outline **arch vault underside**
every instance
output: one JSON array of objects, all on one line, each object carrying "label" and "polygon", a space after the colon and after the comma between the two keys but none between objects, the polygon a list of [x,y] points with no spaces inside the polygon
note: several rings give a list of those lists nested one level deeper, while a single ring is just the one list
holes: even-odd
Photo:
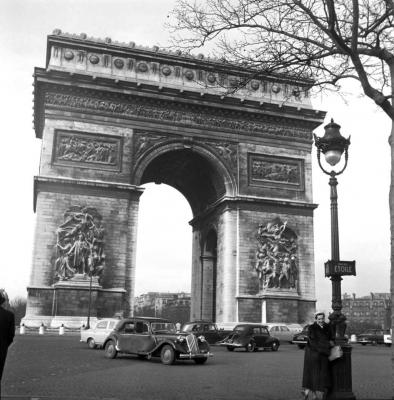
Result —
[{"label": "arch vault underside", "polygon": [[42,144],[40,175],[35,177],[34,206],[37,217],[31,279],[28,289],[26,324],[79,324],[89,311],[93,318],[133,312],[138,209],[143,184],[150,182],[169,184],[184,195],[192,208],[192,319],[208,319],[220,322],[272,322],[276,321],[303,322],[310,318],[315,306],[313,244],[313,209],[311,181],[311,131],[323,121],[324,113],[311,108],[307,90],[308,82],[295,82],[285,77],[253,77],[246,87],[229,96],[225,87],[238,77],[247,75],[247,71],[218,62],[162,51],[56,32],[48,37],[47,66],[35,69],[35,131]]}]

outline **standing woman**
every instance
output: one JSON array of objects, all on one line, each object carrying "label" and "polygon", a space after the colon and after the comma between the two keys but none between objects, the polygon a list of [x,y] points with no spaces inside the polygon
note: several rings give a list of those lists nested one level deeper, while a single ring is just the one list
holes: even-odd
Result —
[{"label": "standing woman", "polygon": [[2,307],[6,300],[7,299],[5,293],[0,289],[0,399],[1,397],[1,380],[7,354],[8,348],[13,341],[15,331],[14,314],[7,310]]},{"label": "standing woman", "polygon": [[303,377],[302,383],[304,400],[309,399],[309,393],[311,393],[313,400],[322,398],[326,395],[331,383],[328,357],[330,353],[330,349],[334,344],[331,326],[325,322],[325,315],[323,312],[315,313],[315,322],[308,327],[308,341],[305,350]]}]

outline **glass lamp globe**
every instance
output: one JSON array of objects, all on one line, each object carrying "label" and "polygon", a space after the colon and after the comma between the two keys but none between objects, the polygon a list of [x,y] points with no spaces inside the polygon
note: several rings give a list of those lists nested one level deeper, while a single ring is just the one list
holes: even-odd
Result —
[{"label": "glass lamp globe", "polygon": [[329,150],[324,153],[324,154],[326,162],[332,166],[335,166],[340,160],[342,155],[342,151],[338,150]]}]

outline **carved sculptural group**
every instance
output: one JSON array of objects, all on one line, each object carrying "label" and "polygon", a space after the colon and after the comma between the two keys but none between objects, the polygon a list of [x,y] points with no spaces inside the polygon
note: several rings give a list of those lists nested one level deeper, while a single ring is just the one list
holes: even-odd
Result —
[{"label": "carved sculptural group", "polygon": [[73,206],[66,211],[64,215],[64,223],[61,224],[56,231],[57,238],[56,249],[57,256],[55,262],[55,278],[62,280],[66,280],[71,278],[76,274],[82,274],[86,276],[97,276],[100,280],[105,266],[104,241],[104,229],[101,224],[102,218],[95,208],[89,207]]},{"label": "carved sculptural group", "polygon": [[255,269],[257,272],[263,289],[271,288],[297,290],[298,283],[297,248],[297,237],[294,231],[287,226],[287,222],[283,222],[278,218],[276,218],[265,225],[260,224],[257,232],[258,248],[256,255],[256,260]]}]

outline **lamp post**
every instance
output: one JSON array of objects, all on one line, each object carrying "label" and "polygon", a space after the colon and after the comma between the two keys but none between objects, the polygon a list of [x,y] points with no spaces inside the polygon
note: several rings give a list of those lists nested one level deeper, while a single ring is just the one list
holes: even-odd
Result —
[{"label": "lamp post", "polygon": [[91,309],[92,291],[92,283],[93,273],[93,269],[91,266],[89,269],[90,282],[89,285],[89,293],[88,312],[86,329],[89,329],[90,327],[90,319]]},{"label": "lamp post", "polygon": [[[337,194],[337,176],[343,173],[347,166],[348,160],[348,148],[350,144],[350,137],[347,139],[340,134],[340,126],[331,119],[331,122],[324,127],[325,133],[323,137],[314,136],[317,149],[317,157],[319,166],[324,173],[330,176],[329,182],[330,188],[331,212],[331,256],[332,260],[328,262],[335,265],[340,265],[339,247],[338,217]],[[326,270],[326,276],[331,276],[332,286],[332,307],[333,311],[329,316],[335,339],[335,343],[341,346],[343,351],[343,357],[335,361],[331,362],[332,372],[332,388],[327,398],[332,400],[337,399],[345,399],[350,400],[356,398],[352,392],[351,359],[351,348],[344,336],[346,328],[346,317],[342,313],[341,284],[342,277],[340,273],[330,272],[328,275]],[[326,162],[332,167],[336,166],[340,161],[344,152],[345,159],[343,167],[336,171],[333,170],[329,171],[324,168],[321,162],[321,153],[323,153]]]}]

